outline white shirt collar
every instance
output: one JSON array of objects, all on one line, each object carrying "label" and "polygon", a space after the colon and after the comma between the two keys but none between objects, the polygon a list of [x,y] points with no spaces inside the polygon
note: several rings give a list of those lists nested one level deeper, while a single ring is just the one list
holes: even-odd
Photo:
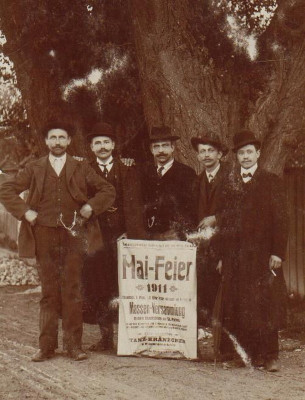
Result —
[{"label": "white shirt collar", "polygon": [[[250,181],[254,175],[254,174],[258,167],[257,162],[256,164],[251,167],[252,168],[246,169],[242,167],[241,168],[241,176],[244,183],[246,183]],[[243,177],[243,174],[251,174],[251,176]]]},{"label": "white shirt collar", "polygon": [[211,172],[205,171],[206,173],[207,178],[210,183],[213,179],[214,179],[220,168],[220,162],[217,167]]},{"label": "white shirt collar", "polygon": [[110,172],[111,168],[112,170],[113,164],[113,157],[112,155],[105,161],[100,160],[97,156],[97,159],[96,159],[100,169],[103,171],[103,166],[106,166],[107,171]]},{"label": "white shirt collar", "polygon": [[174,162],[174,159],[171,159],[171,160],[167,162],[167,163],[163,165],[157,164],[157,169],[160,169],[158,168],[163,167],[163,169],[161,173],[162,173],[162,176],[171,168]]},{"label": "white shirt collar", "polygon": [[112,155],[105,161],[103,161],[97,157],[96,159],[98,164],[100,165],[101,164],[108,166],[110,165],[112,166],[113,161],[113,157]]},{"label": "white shirt collar", "polygon": [[62,156],[58,157],[55,157],[52,153],[49,153],[49,160],[52,166],[54,165],[55,158],[56,160],[60,160],[62,163],[62,165],[64,165],[66,161],[67,155],[65,152]]},{"label": "white shirt collar", "polygon": [[257,163],[255,164],[251,167],[252,168],[246,169],[242,167],[241,168],[241,175],[245,173],[245,174],[250,173],[251,173],[252,177],[253,176],[258,167],[258,164]]}]

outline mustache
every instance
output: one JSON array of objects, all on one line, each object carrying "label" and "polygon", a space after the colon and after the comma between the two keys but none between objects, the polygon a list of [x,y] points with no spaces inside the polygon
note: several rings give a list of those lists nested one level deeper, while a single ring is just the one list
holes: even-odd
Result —
[{"label": "mustache", "polygon": [[168,154],[164,153],[158,153],[157,156],[166,156]]}]

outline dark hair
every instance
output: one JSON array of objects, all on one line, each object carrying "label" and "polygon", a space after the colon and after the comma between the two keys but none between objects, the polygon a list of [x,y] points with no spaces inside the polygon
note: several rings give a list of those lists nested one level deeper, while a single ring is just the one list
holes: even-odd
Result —
[{"label": "dark hair", "polygon": [[47,122],[42,131],[44,137],[47,137],[49,131],[55,129],[59,129],[63,130],[67,132],[68,136],[72,137],[75,133],[75,129],[73,125],[67,122],[64,122],[55,120],[51,120]]},{"label": "dark hair", "polygon": [[219,152],[222,152],[220,153],[224,154],[224,151],[219,145],[206,142],[207,143],[200,142],[196,144],[196,148],[195,152],[196,150],[199,154],[199,146],[200,144],[207,145],[211,146],[212,147]]}]

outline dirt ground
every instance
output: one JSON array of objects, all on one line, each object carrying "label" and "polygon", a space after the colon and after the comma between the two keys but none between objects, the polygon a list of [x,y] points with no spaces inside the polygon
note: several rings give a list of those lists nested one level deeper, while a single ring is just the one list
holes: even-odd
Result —
[{"label": "dirt ground", "polygon": [[[37,349],[39,293],[26,294],[27,287],[1,287],[0,292],[0,399],[31,400],[42,400],[46,399],[59,400],[135,399],[148,400],[181,399],[254,400],[305,400],[305,345],[293,340],[286,339],[281,342],[287,350],[281,352],[280,356],[282,368],[280,372],[271,374],[262,370],[246,368],[228,368],[223,364],[219,364],[215,367],[213,363],[205,361],[197,362],[170,360],[160,360],[145,358],[119,357],[110,352],[98,353],[91,353],[88,360],[81,362],[74,362],[63,355],[60,350],[54,359],[41,363],[33,363],[29,359]],[[98,340],[99,334],[96,326],[85,325],[83,341],[85,349]]]}]

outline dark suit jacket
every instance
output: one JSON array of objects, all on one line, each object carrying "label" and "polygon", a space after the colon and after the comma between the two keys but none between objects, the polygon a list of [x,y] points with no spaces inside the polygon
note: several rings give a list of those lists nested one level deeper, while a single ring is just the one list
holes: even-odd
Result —
[{"label": "dark suit jacket", "polygon": [[153,164],[146,165],[143,170],[142,181],[142,186],[145,208],[147,228],[150,233],[163,233],[170,229],[173,229],[177,232],[183,233],[194,226],[195,218],[195,205],[193,189],[196,176],[195,172],[192,168],[174,160],[173,166],[165,173],[162,178],[158,178],[156,166]]},{"label": "dark suit jacket", "polygon": [[[114,205],[115,211],[108,210],[99,215],[99,219],[102,232],[106,229],[111,231],[110,234],[119,236],[123,233],[127,233],[128,238],[135,239],[145,239],[145,234],[143,212],[143,205],[141,189],[141,184],[139,174],[134,166],[129,167],[124,165],[119,159],[114,158],[113,166],[107,177],[107,181],[111,183],[116,188],[116,197]],[[103,176],[103,175],[95,159],[89,163],[95,171],[100,175]]]},{"label": "dark suit jacket", "polygon": [[203,171],[197,178],[195,184],[195,196],[197,200],[197,224],[204,218],[208,216],[216,215],[217,211],[218,203],[218,199],[223,185],[227,179],[229,171],[227,164],[221,162],[220,168],[215,177],[213,181],[210,184],[206,175],[206,171]]},{"label": "dark suit jacket", "polygon": [[[30,224],[23,218],[26,211],[30,209],[37,210],[41,198],[47,166],[48,156],[45,156],[28,164],[17,176],[8,180],[1,185],[0,190],[0,201],[11,214],[19,220],[22,220],[19,235],[18,244],[20,257],[35,257],[35,242],[32,230]],[[68,188],[71,195],[81,206],[87,203],[91,205],[95,216],[100,214],[111,206],[115,197],[115,190],[107,181],[96,174],[86,161],[77,161],[67,154],[66,167],[66,176]],[[91,223],[88,223],[88,238],[89,252],[95,252],[101,245],[102,240],[96,220],[92,219]],[[26,201],[20,198],[19,194],[28,189],[29,193]],[[93,190],[95,194],[92,198],[87,197],[89,189]]]}]

